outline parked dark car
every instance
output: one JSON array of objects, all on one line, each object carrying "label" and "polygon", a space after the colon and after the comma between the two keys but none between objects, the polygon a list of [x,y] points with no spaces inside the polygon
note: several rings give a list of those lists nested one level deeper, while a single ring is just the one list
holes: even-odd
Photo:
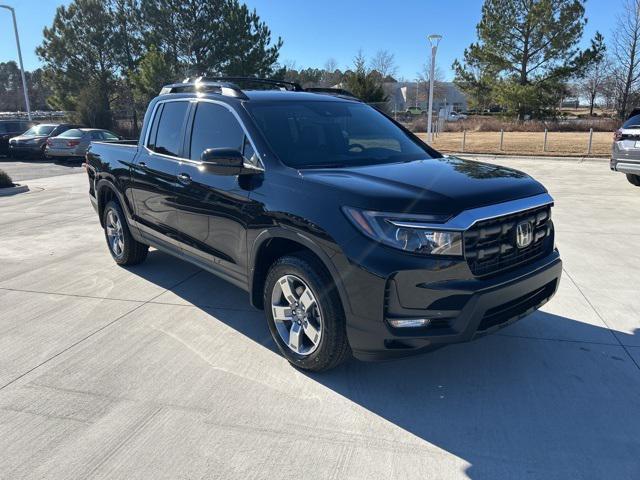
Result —
[{"label": "parked dark car", "polygon": [[26,157],[35,157],[39,158],[43,157],[47,139],[58,135],[72,128],[80,128],[80,125],[63,123],[59,124],[40,124],[32,127],[20,135],[9,139],[9,154],[13,157],[17,158]]},{"label": "parked dark car", "polygon": [[9,142],[10,138],[17,136],[21,134],[33,126],[33,122],[21,120],[0,120],[0,155],[8,155],[9,151]]},{"label": "parked dark car", "polygon": [[58,136],[47,139],[44,153],[47,158],[51,157],[73,159],[84,158],[91,141],[105,140],[110,141],[121,139],[118,135],[105,129],[81,128],[74,128],[64,132]]},{"label": "parked dark car", "polygon": [[305,92],[298,84],[253,80],[245,83],[274,84],[289,91],[242,90],[237,79],[217,78],[166,86],[148,108],[139,142],[92,143],[87,154],[88,192],[101,222],[110,254],[119,265],[134,265],[145,260],[150,245],[195,264],[247,291],[252,305],[265,311],[272,337],[285,357],[299,368],[318,371],[334,367],[354,354],[359,359],[389,358],[472,339],[506,325],[536,310],[556,293],[563,265],[555,245],[551,210],[553,200],[541,184],[520,171],[441,155],[386,115],[348,95]]}]

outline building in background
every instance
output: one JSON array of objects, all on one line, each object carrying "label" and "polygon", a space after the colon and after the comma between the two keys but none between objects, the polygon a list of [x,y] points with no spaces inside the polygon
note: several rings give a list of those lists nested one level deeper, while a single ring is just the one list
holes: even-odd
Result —
[{"label": "building in background", "polygon": [[[418,107],[425,111],[428,109],[428,82],[395,82],[391,83],[385,83],[385,89],[389,98],[390,110],[399,112],[404,111],[410,107]],[[468,107],[466,95],[452,82],[435,82],[434,89],[433,109],[436,114],[442,110],[448,113],[453,111],[458,112],[466,112]]]}]

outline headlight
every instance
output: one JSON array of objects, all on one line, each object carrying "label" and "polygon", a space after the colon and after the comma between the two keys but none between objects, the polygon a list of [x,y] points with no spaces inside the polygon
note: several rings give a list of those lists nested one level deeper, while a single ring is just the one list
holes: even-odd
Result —
[{"label": "headlight", "polygon": [[448,217],[427,215],[396,214],[361,210],[349,207],[343,207],[344,212],[347,216],[362,233],[375,240],[392,247],[412,253],[430,255],[462,256],[462,232],[440,229],[435,224],[445,222]]}]

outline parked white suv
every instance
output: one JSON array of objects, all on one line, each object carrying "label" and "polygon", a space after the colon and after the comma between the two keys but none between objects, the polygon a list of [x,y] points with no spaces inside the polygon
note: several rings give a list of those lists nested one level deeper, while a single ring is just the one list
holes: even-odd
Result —
[{"label": "parked white suv", "polygon": [[636,186],[640,186],[640,112],[634,110],[631,115],[620,128],[614,134],[614,139],[612,149],[612,157],[610,163],[611,170],[625,173],[630,183]]}]

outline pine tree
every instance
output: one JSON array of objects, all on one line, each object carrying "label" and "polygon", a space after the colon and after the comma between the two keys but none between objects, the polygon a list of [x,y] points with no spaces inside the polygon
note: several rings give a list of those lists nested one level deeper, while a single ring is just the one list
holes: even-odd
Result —
[{"label": "pine tree", "polygon": [[528,113],[539,113],[550,107],[557,99],[567,80],[582,73],[597,57],[599,53],[592,48],[582,50],[578,47],[586,23],[584,7],[585,0],[485,0],[482,10],[482,18],[477,26],[478,42],[471,44],[464,52],[464,63],[454,63],[457,83],[471,94],[485,95],[489,87],[492,96],[516,112],[521,119]]}]

